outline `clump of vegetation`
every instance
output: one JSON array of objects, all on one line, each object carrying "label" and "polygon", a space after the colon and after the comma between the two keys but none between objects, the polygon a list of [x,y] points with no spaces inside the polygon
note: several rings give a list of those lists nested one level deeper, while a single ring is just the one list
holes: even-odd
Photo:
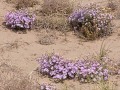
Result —
[{"label": "clump of vegetation", "polygon": [[118,7],[117,6],[116,1],[110,0],[108,0],[108,5],[106,6],[112,10],[110,11],[114,11],[117,10]]},{"label": "clump of vegetation", "polygon": [[40,43],[42,45],[48,45],[55,44],[55,40],[58,38],[55,31],[54,30],[50,31],[52,30],[41,30],[41,32],[37,35],[38,37],[38,43]]},{"label": "clump of vegetation", "polygon": [[40,71],[44,76],[45,74],[50,76],[51,77],[55,79],[64,80],[68,78],[74,78],[77,70],[76,69],[75,64],[71,62],[63,61],[65,60],[61,57],[57,55],[54,55],[50,56],[44,56],[39,59],[40,67]]},{"label": "clump of vegetation", "polygon": [[116,18],[119,19],[120,19],[120,9],[119,11],[120,7],[120,0],[116,3],[118,3],[118,7],[115,14],[116,14]]},{"label": "clump of vegetation", "polygon": [[62,17],[58,16],[54,15],[55,16],[42,16],[38,18],[35,22],[36,29],[44,29],[42,28],[47,29],[49,29],[61,31],[67,31],[69,28],[69,26],[67,18],[64,16],[60,16]]},{"label": "clump of vegetation", "polygon": [[108,71],[100,62],[96,61],[91,61],[83,60],[85,61],[79,60],[77,62],[69,61],[71,60],[66,60],[62,57],[58,55],[52,54],[53,55],[48,55],[42,56],[42,57],[38,59],[40,67],[39,68],[39,72],[43,75],[47,75],[51,78],[56,79],[60,81],[62,81],[66,79],[73,79],[77,77],[78,78],[80,82],[92,82],[103,81],[101,80],[105,81],[108,80]]},{"label": "clump of vegetation", "polygon": [[36,84],[35,86],[32,80],[31,80],[27,77],[22,74],[24,73],[21,73],[21,70],[14,66],[9,65],[5,63],[1,63],[3,64],[0,64],[0,90],[37,90],[41,89],[37,87],[40,86]]},{"label": "clump of vegetation", "polygon": [[16,0],[6,0],[7,3],[15,3]]},{"label": "clump of vegetation", "polygon": [[69,0],[65,1],[67,0],[44,0],[44,2],[42,6],[42,12],[48,15],[55,13],[57,13],[68,14],[72,12],[72,8],[73,9],[71,4]]},{"label": "clump of vegetation", "polygon": [[49,35],[44,35],[46,36],[41,37],[39,41],[40,44],[43,45],[50,45],[55,43],[54,39],[55,38]]},{"label": "clump of vegetation", "polygon": [[109,74],[112,75],[119,75],[120,66],[120,62],[119,61],[117,62],[110,59],[106,57],[103,57],[101,63],[106,67],[109,69]]},{"label": "clump of vegetation", "polygon": [[18,68],[14,66],[6,64],[7,63],[1,63],[0,66],[0,90],[57,90],[56,87],[51,84],[44,83],[40,84],[35,80],[32,80],[34,79],[27,77],[29,76],[24,76],[24,74],[20,72],[22,71]]},{"label": "clump of vegetation", "polygon": [[93,40],[97,38],[109,35],[112,33],[112,27],[111,22],[113,17],[108,13],[106,13],[98,6],[94,4],[93,4],[88,7],[84,7],[79,10],[78,10],[74,12],[70,15],[69,20],[70,25],[75,32],[76,30],[78,34],[79,32],[80,37],[82,36],[83,38],[83,36],[88,39],[91,40]]},{"label": "clump of vegetation", "polygon": [[27,8],[28,7],[32,7],[38,3],[38,1],[36,0],[18,0],[15,7],[17,8],[15,9]]},{"label": "clump of vegetation", "polygon": [[14,3],[17,10],[18,9],[30,7],[32,7],[38,3],[38,1],[36,0],[6,0],[7,3]]},{"label": "clump of vegetation", "polygon": [[68,15],[72,12],[73,8],[73,6],[72,6],[70,1],[68,0],[69,1],[63,0],[58,0],[60,1],[54,0],[43,0],[44,2],[43,1],[41,12],[38,12],[39,16],[38,14],[38,19],[37,19],[35,24],[38,29],[41,28],[48,29],[52,29],[61,31],[65,32],[63,31],[67,31],[71,28],[69,28],[68,18],[67,20]]},{"label": "clump of vegetation", "polygon": [[12,12],[9,12],[5,17],[5,25],[10,28],[15,29],[31,29],[34,21],[35,19],[35,17],[34,16],[29,14],[28,12],[20,10]]},{"label": "clump of vegetation", "polygon": [[40,85],[40,90],[58,90],[55,88],[56,87],[50,84],[46,84],[44,83]]}]

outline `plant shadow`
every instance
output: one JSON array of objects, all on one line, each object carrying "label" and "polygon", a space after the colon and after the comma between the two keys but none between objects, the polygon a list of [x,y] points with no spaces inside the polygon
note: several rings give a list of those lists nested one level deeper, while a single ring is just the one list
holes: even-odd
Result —
[{"label": "plant shadow", "polygon": [[27,31],[30,31],[30,29],[27,29],[16,27],[14,29],[9,26],[6,26],[6,23],[4,22],[1,24],[6,28],[14,32],[14,33],[23,34],[27,34]]}]

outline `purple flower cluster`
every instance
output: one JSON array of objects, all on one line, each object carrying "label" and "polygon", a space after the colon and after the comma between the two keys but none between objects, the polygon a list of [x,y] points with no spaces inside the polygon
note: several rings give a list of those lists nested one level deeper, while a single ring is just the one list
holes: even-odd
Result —
[{"label": "purple flower cluster", "polygon": [[98,36],[102,36],[110,34],[112,30],[111,26],[111,22],[113,17],[108,13],[105,13],[99,6],[95,5],[91,5],[88,7],[84,7],[81,9],[74,12],[70,15],[69,20],[71,26],[75,31],[77,31],[75,30],[80,31],[84,33],[85,30],[88,29],[90,33],[95,32],[97,33],[98,31]]},{"label": "purple flower cluster", "polygon": [[56,90],[56,89],[53,85],[49,84],[44,84],[46,83],[40,85],[40,90]]},{"label": "purple flower cluster", "polygon": [[96,61],[92,62],[94,61],[89,62],[91,61],[82,61],[78,60],[77,62],[69,61],[71,60],[66,60],[58,55],[52,54],[54,55],[47,56],[49,55],[45,55],[38,59],[39,63],[40,67],[39,65],[39,70],[41,74],[46,75],[47,75],[52,78],[55,79],[62,80],[60,81],[67,79],[75,79],[73,78],[78,77],[80,81],[85,82],[85,81],[90,82],[88,81],[92,81],[96,82],[94,81],[107,80],[108,78],[108,70],[104,68],[103,67],[101,64]]},{"label": "purple flower cluster", "polygon": [[95,61],[78,61],[77,64],[79,73],[78,71],[78,78],[79,78],[81,82],[88,82],[93,81],[94,82],[104,80],[108,80],[108,70],[104,68],[103,67],[101,64]]},{"label": "purple flower cluster", "polygon": [[69,78],[74,78],[77,72],[77,67],[73,62],[67,61],[66,61],[61,57],[57,55],[53,55],[51,56],[44,56],[39,59],[40,67],[40,72],[43,74],[49,75],[51,77],[55,79],[63,80]]},{"label": "purple flower cluster", "polygon": [[30,29],[32,26],[35,19],[36,18],[32,15],[30,15],[26,12],[21,10],[13,12],[9,12],[5,17],[5,22],[6,26],[7,26],[14,29]]},{"label": "purple flower cluster", "polygon": [[120,75],[120,61],[116,61],[109,59],[111,58],[106,57],[102,57],[101,61],[102,59],[101,63],[103,66],[108,68],[109,70],[109,74],[112,75]]}]

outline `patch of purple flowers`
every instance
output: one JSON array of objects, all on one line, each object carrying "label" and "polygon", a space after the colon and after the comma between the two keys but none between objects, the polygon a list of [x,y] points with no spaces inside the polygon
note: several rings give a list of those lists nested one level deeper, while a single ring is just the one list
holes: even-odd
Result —
[{"label": "patch of purple flowers", "polygon": [[46,83],[40,85],[40,90],[56,90],[56,89],[53,85],[49,84],[44,84]]},{"label": "patch of purple flowers", "polygon": [[[98,6],[93,4],[88,7],[84,7],[79,10],[78,10],[74,12],[70,15],[69,20],[71,27],[76,31],[80,31],[85,37],[89,37],[87,36],[88,34],[90,38],[91,37],[95,36],[93,37],[96,37],[105,36],[111,33],[112,32],[112,28],[110,27],[112,27],[111,22],[113,18],[112,15],[108,14],[110,13],[106,13]],[[87,32],[85,31],[88,30]]]},{"label": "patch of purple flowers", "polygon": [[66,61],[61,57],[59,55],[55,55],[49,56],[46,55],[44,56],[39,59],[40,67],[40,72],[45,75],[49,75],[51,77],[55,79],[63,80],[69,78],[74,78],[77,72],[77,65],[76,67],[74,63],[70,61]]},{"label": "patch of purple flowers", "polygon": [[36,18],[32,15],[29,15],[26,11],[18,10],[19,11],[9,12],[5,17],[5,25],[11,28],[16,29],[31,29],[32,26],[35,19]]},{"label": "patch of purple flowers", "polygon": [[108,70],[102,67],[104,66],[102,65],[96,61],[79,61],[77,62],[78,70],[78,78],[79,78],[81,82],[91,82],[91,81],[95,82],[103,80],[108,80]]},{"label": "patch of purple flowers", "polygon": [[61,80],[61,81],[67,79],[73,79],[77,77],[78,77],[78,79],[82,82],[88,82],[92,81],[94,82],[103,80],[107,80],[108,78],[108,70],[102,66],[103,65],[96,61],[84,61],[78,60],[77,62],[69,61],[71,60],[66,60],[62,57],[58,55],[54,54],[50,55],[45,55],[38,59],[38,60],[40,67],[39,65],[39,70],[42,75],[47,75],[52,78],[54,79]]}]

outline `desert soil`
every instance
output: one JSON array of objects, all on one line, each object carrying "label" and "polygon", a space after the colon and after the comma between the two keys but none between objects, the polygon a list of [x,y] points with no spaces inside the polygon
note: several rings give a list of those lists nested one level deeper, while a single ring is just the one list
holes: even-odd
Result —
[{"label": "desert soil", "polygon": [[[55,44],[47,45],[43,45],[39,44],[39,40],[38,36],[42,33],[44,34],[45,30],[41,30],[41,32],[36,32],[35,30],[27,31],[27,33],[25,34],[20,34],[8,29],[3,25],[4,19],[5,14],[10,11],[13,10],[14,10],[14,8],[12,4],[7,4],[4,0],[0,0],[0,44],[0,62],[2,63],[4,62],[10,65],[16,66],[21,69],[26,74],[28,74],[34,70],[38,67],[38,64],[36,60],[38,58],[43,54],[47,53],[51,53],[53,52],[58,53],[65,58],[72,59],[70,60],[74,59],[74,60],[78,58],[82,59],[87,57],[90,56],[90,57],[98,54],[100,50],[100,48],[104,40],[105,48],[109,50],[108,57],[117,62],[118,61],[120,61],[120,20],[115,20],[113,21],[115,25],[114,28],[113,32],[114,32],[111,36],[97,40],[93,41],[89,41],[85,42],[77,37],[76,37],[72,31],[67,33],[66,38],[61,32],[55,31],[53,32],[56,33],[57,38],[54,43]],[[66,81],[62,84],[63,83],[57,83],[59,84],[53,83],[53,84],[57,85],[58,88],[62,88],[59,90],[63,90],[64,86],[63,88],[64,84],[70,88],[69,90],[97,90],[98,86],[93,84],[81,84],[78,82],[70,81]],[[110,82],[116,82],[117,84],[117,89],[115,90],[120,90],[120,77],[115,76],[110,78]],[[88,4],[92,2],[97,2],[105,4],[106,2],[106,0],[83,0],[82,3],[82,5]],[[41,78],[39,77],[37,78],[40,83],[45,82],[53,82],[46,78]]]}]

